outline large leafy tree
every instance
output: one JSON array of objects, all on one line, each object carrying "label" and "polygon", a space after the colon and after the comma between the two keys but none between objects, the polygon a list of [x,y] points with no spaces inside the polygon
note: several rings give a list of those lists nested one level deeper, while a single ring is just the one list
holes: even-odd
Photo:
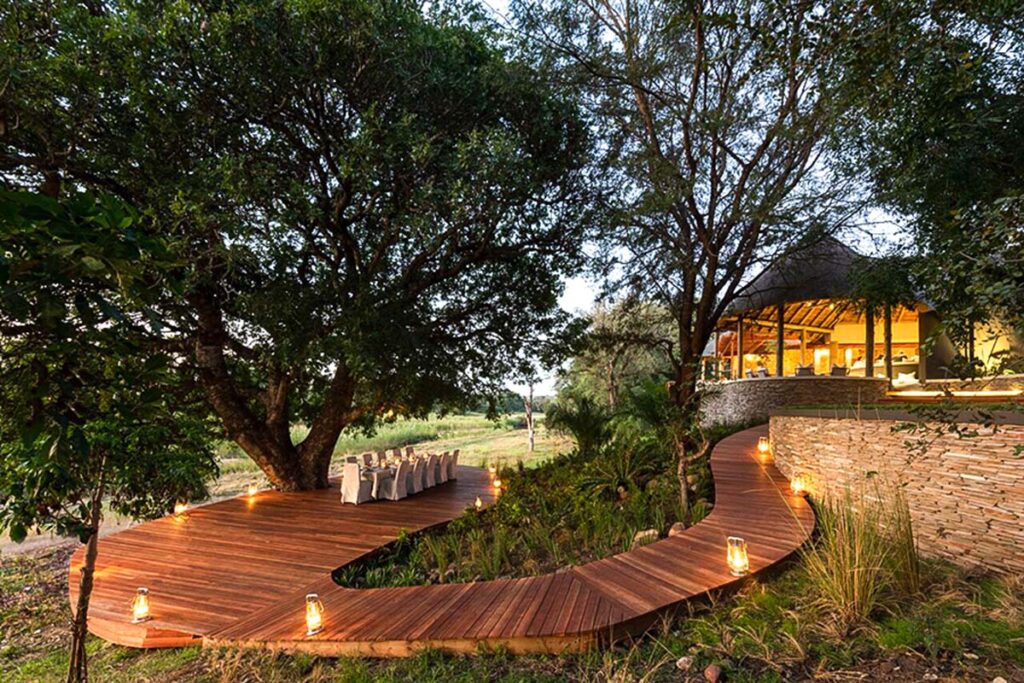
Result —
[{"label": "large leafy tree", "polygon": [[700,357],[717,321],[752,272],[811,234],[834,227],[848,210],[846,187],[827,173],[821,159],[840,102],[835,95],[839,65],[835,49],[856,19],[855,3],[800,4],[755,0],[686,3],[595,0],[524,0],[515,4],[522,27],[541,46],[540,59],[582,91],[604,142],[602,161],[618,186],[616,226],[607,254],[613,292],[627,301],[652,302],[668,311],[677,332],[672,357],[675,403],[691,412]]},{"label": "large leafy tree", "polygon": [[653,379],[664,381],[670,374],[676,346],[676,336],[671,317],[664,309],[653,305],[613,305],[601,304],[592,312],[588,333],[569,366],[560,378],[560,393],[586,397],[614,411],[620,409],[623,398],[627,397],[632,389],[642,386]]},{"label": "large leafy tree", "polygon": [[[369,425],[382,416],[421,414],[437,404],[495,391],[535,335],[556,339],[565,321],[556,307],[561,275],[579,266],[581,241],[593,204],[587,199],[588,134],[570,98],[554,93],[533,71],[501,50],[488,27],[458,5],[424,10],[414,1],[314,0],[155,3],[124,0],[99,4],[18,0],[5,19],[5,45],[24,44],[11,55],[1,162],[9,182],[105,188],[160,219],[161,229],[179,241],[192,270],[186,289],[161,301],[165,341],[198,379],[227,432],[283,490],[325,487],[333,448],[342,429]],[[304,442],[293,444],[288,428],[297,420],[310,426]]]},{"label": "large leafy tree", "polygon": [[615,180],[617,213],[606,265],[613,293],[627,303],[653,304],[667,311],[676,335],[670,356],[680,478],[686,491],[687,450],[699,452],[700,435],[690,431],[696,415],[698,363],[720,317],[742,288],[749,273],[779,257],[803,240],[834,228],[846,218],[850,208],[845,183],[829,173],[822,161],[829,133],[842,102],[838,99],[839,46],[860,13],[856,2],[798,3],[757,0],[674,2],[627,0],[522,0],[514,4],[521,27],[540,47],[539,59],[582,93],[602,138],[603,165]]},{"label": "large leafy tree", "polygon": [[918,282],[945,317],[945,331],[957,341],[968,343],[976,322],[997,318],[1024,334],[1024,147],[1019,143],[1024,133],[1024,8],[1020,3],[995,0],[960,0],[953,2],[904,3],[895,1],[874,3],[872,12],[859,24],[855,40],[851,41],[846,79],[852,94],[844,126],[838,129],[849,167],[869,179],[875,200],[908,219],[917,264]]},{"label": "large leafy tree", "polygon": [[172,358],[148,348],[152,324],[134,315],[146,308],[160,281],[177,269],[162,243],[139,230],[138,218],[115,201],[83,195],[61,202],[31,194],[1,193],[0,204],[0,394],[4,408],[0,416],[0,527],[19,543],[33,526],[78,538],[86,547],[75,614],[68,681],[86,680],[85,636],[100,525],[105,508],[135,518],[162,514],[176,498],[203,497],[206,480],[216,472],[211,447],[213,432],[204,410],[197,410],[197,393],[182,385],[170,367]]}]

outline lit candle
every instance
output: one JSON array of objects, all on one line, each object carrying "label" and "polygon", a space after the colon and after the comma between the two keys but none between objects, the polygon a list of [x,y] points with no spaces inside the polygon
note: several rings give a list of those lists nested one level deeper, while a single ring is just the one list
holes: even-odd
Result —
[{"label": "lit candle", "polygon": [[150,619],[150,609],[149,592],[147,588],[140,586],[137,590],[132,602],[132,623],[141,623]]},{"label": "lit candle", "polygon": [[493,487],[496,489],[500,489],[502,486],[502,482],[501,480],[497,478],[493,480]]},{"label": "lit candle", "polygon": [[248,485],[247,493],[250,498],[256,495],[258,491],[258,486],[256,480],[252,480]]},{"label": "lit candle", "polygon": [[317,593],[308,593],[305,598],[306,610],[306,614],[307,636],[312,636],[320,633],[323,629],[323,605],[319,598]]},{"label": "lit candle", "polygon": [[770,442],[768,437],[760,437],[758,441],[758,450],[762,455],[770,453]]},{"label": "lit candle", "polygon": [[477,512],[481,511],[483,506],[482,499],[478,496],[477,496],[474,503],[474,506]]},{"label": "lit candle", "polygon": [[749,570],[749,562],[748,558],[747,545],[744,539],[739,537],[731,536],[727,538],[727,560],[730,572],[734,576],[743,576],[747,574]]},{"label": "lit candle", "polygon": [[494,465],[489,465],[488,468],[488,472],[492,475],[496,474],[497,470],[496,466]]},{"label": "lit candle", "polygon": [[803,474],[797,474],[791,479],[790,484],[791,492],[795,495],[802,496],[806,496],[808,492],[809,483],[807,475]]},{"label": "lit candle", "polygon": [[187,502],[180,500],[175,503],[174,510],[174,514],[177,516],[183,515],[187,511],[188,507]]}]

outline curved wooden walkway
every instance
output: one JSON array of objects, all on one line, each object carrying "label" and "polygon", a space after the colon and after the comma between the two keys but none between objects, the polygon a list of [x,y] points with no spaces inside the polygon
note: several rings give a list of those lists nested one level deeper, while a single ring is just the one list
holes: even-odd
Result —
[{"label": "curved wooden walkway", "polygon": [[[459,481],[397,503],[341,507],[336,491],[295,494],[266,493],[252,505],[240,498],[199,508],[179,528],[173,519],[160,519],[103,539],[89,630],[119,644],[145,647],[178,646],[198,639],[210,646],[261,647],[328,655],[404,656],[431,647],[463,652],[497,646],[515,653],[575,651],[644,631],[662,615],[694,597],[736,582],[725,565],[725,538],[737,534],[747,539],[752,574],[784,559],[804,543],[814,528],[814,515],[805,499],[789,494],[788,483],[775,468],[758,463],[755,443],[768,429],[761,426],[729,437],[717,445],[710,460],[716,488],[716,507],[704,521],[680,535],[560,573],[525,578],[472,583],[361,590],[341,588],[332,582],[329,571],[394,538],[402,527],[412,532],[456,516],[481,492],[491,500],[485,472],[461,467]],[[318,592],[325,605],[325,630],[315,637],[306,637],[302,599],[306,592]],[[130,625],[127,606],[136,585],[151,588],[154,620],[139,626]],[[77,554],[72,563],[73,578],[79,565]]]}]

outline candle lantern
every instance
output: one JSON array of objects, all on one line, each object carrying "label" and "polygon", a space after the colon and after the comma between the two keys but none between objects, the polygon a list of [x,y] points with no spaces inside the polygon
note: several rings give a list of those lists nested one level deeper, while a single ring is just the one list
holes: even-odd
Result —
[{"label": "candle lantern", "polygon": [[499,479],[495,478],[493,481],[493,487],[496,489],[501,489],[502,485],[502,481]]},{"label": "candle lantern", "polygon": [[763,461],[768,462],[771,457],[771,447],[769,437],[760,437],[758,441],[757,449]]},{"label": "candle lantern", "polygon": [[746,542],[743,538],[734,536],[727,537],[727,560],[730,572],[734,576],[745,576],[749,571],[749,562]]},{"label": "candle lantern", "polygon": [[144,622],[150,619],[150,609],[149,592],[147,588],[143,587],[139,587],[136,592],[131,604],[132,612],[132,623],[136,624]]},{"label": "candle lantern", "polygon": [[497,470],[496,466],[492,464],[488,466],[488,471],[491,475],[495,475],[497,471]]},{"label": "candle lantern", "polygon": [[479,512],[482,510],[483,504],[481,499],[478,495],[475,500],[474,505],[476,511]]},{"label": "candle lantern", "polygon": [[181,516],[187,511],[188,507],[187,503],[183,500],[179,500],[175,503],[174,510],[174,516]]},{"label": "candle lantern", "polygon": [[807,495],[809,487],[809,479],[807,475],[801,473],[793,476],[790,482],[791,491],[794,495],[803,496]]},{"label": "candle lantern", "polygon": [[258,491],[258,486],[256,480],[251,480],[248,485],[247,492],[249,497],[252,497],[256,495]]},{"label": "candle lantern", "polygon": [[306,621],[307,629],[306,636],[312,636],[318,634],[323,630],[323,616],[324,608],[323,604],[320,600],[317,593],[308,593],[305,599]]}]

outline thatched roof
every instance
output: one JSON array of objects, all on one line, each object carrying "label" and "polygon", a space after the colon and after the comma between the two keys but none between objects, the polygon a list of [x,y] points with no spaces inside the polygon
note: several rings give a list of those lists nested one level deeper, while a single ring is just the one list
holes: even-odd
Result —
[{"label": "thatched roof", "polygon": [[744,287],[725,313],[727,317],[735,316],[787,303],[828,299],[842,299],[850,296],[853,290],[850,275],[855,262],[863,257],[852,249],[833,237],[825,237],[784,257],[767,268]]}]

